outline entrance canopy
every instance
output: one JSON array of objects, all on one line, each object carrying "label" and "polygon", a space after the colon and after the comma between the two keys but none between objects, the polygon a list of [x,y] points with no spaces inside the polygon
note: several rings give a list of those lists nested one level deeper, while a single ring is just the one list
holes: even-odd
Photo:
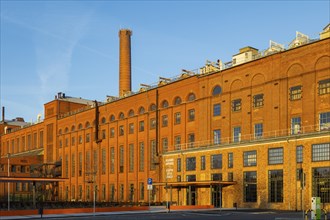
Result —
[{"label": "entrance canopy", "polygon": [[237,183],[234,181],[220,181],[211,180],[207,181],[198,181],[180,182],[164,182],[154,183],[151,185],[157,186],[161,186],[177,188],[192,186],[201,187],[206,186],[210,186],[215,185],[224,187],[232,185],[234,185]]}]

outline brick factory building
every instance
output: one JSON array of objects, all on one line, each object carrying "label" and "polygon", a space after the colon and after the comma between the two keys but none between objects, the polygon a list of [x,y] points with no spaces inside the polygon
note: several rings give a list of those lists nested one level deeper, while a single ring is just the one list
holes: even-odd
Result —
[{"label": "brick factory building", "polygon": [[[182,70],[181,76],[171,79],[161,78],[156,85],[143,85],[138,92],[131,91],[131,69],[130,40],[132,32],[126,29],[120,31],[120,76],[119,97],[108,97],[106,103],[71,97],[59,92],[55,98],[44,105],[44,119],[33,124],[25,123],[23,119],[5,120],[4,111],[0,128],[0,163],[0,176],[27,176],[35,169],[47,176],[58,177],[54,171],[56,164],[61,164],[61,175],[66,181],[48,186],[50,193],[46,200],[65,201],[93,201],[93,192],[97,201],[146,203],[171,201],[173,205],[206,205],[270,209],[299,210],[310,208],[310,199],[315,196],[320,197],[324,208],[330,209],[330,42],[328,25],[320,35],[320,39],[314,40],[299,32],[287,48],[274,42],[264,52],[252,47],[244,47],[227,63],[209,62],[197,71]],[[10,184],[11,199],[24,196],[28,197],[31,193],[30,183],[16,182]],[[0,196],[6,199],[9,184],[0,182]],[[153,179],[152,191],[147,184],[147,178]]]}]

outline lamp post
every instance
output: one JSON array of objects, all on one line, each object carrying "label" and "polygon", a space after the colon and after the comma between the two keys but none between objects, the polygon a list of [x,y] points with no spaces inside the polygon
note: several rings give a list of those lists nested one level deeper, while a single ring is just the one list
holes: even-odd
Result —
[{"label": "lamp post", "polygon": [[[10,209],[10,182],[7,183],[8,185],[7,184],[8,188],[8,192],[7,190],[8,194],[8,212]],[[8,164],[8,177],[10,177],[10,153],[7,154]]]}]

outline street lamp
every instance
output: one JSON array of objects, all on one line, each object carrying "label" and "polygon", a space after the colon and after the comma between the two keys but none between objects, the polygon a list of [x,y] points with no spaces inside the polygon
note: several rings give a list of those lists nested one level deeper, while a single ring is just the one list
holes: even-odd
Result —
[{"label": "street lamp", "polygon": [[[7,190],[8,194],[8,212],[10,209],[10,183],[9,180],[7,184],[8,188],[8,192]],[[8,177],[10,177],[10,153],[7,154],[8,164]]]}]

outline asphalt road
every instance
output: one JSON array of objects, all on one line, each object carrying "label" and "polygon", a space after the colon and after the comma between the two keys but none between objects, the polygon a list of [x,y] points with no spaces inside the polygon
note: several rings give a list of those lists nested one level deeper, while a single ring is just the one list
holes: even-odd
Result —
[{"label": "asphalt road", "polygon": [[287,212],[265,211],[252,211],[250,212],[244,211],[186,211],[184,212],[158,213],[150,213],[128,214],[111,214],[107,215],[87,216],[80,216],[76,217],[72,216],[68,217],[69,216],[58,218],[50,218],[53,219],[64,219],[70,218],[70,220],[103,220],[107,219],[112,220],[189,220],[227,220],[294,220],[303,219],[303,212]]}]

